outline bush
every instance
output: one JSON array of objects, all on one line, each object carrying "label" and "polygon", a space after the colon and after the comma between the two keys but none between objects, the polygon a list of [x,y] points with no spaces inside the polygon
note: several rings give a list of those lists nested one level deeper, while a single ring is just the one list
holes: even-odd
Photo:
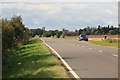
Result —
[{"label": "bush", "polygon": [[22,20],[21,16],[14,16],[10,19],[12,20],[3,19],[2,18],[0,22],[3,22],[1,23],[0,24],[1,26],[2,24],[2,50],[3,60],[4,58],[3,63],[7,65],[6,61],[7,63],[7,57],[11,55],[12,53],[13,55],[13,51],[17,50],[17,48],[18,48],[20,44],[22,44],[26,43],[29,39],[30,32],[28,28],[26,28],[22,22]]},{"label": "bush", "polygon": [[60,38],[61,34],[56,34],[56,37],[59,38]]},{"label": "bush", "polygon": [[104,40],[110,43],[114,43],[119,41],[115,39],[109,39],[111,38]]},{"label": "bush", "polygon": [[62,33],[61,37],[64,38],[65,38],[65,33]]},{"label": "bush", "polygon": [[44,32],[43,35],[43,37],[51,37],[51,34],[48,32]]},{"label": "bush", "polygon": [[62,38],[65,38],[65,35],[62,35]]},{"label": "bush", "polygon": [[111,40],[109,40],[109,43],[113,43],[113,41]]}]

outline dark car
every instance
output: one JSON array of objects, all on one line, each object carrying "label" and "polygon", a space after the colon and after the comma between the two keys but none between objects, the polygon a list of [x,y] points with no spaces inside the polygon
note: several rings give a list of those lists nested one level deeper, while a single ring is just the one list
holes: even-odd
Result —
[{"label": "dark car", "polygon": [[88,36],[84,34],[80,34],[79,39],[79,41],[84,40],[84,41],[88,41]]}]

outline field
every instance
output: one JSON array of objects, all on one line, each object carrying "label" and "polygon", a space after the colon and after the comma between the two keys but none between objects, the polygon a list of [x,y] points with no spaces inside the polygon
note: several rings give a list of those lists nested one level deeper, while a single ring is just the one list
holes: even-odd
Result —
[{"label": "field", "polygon": [[[89,40],[89,43],[98,45],[105,46],[118,47],[120,48],[119,42],[120,44],[120,38],[119,40],[120,34],[119,36],[117,35],[107,35],[107,39],[105,41],[104,36],[106,35],[90,35],[88,36]],[[79,36],[66,36],[65,39],[67,39],[71,40],[69,39],[74,40],[72,39],[76,40],[79,40]]]},{"label": "field", "polygon": [[8,62],[8,66],[4,72],[3,73],[3,78],[70,78],[71,76],[71,75],[63,65],[62,63],[49,48],[44,45],[44,43],[39,39],[41,38],[31,38],[28,44],[24,45],[21,45],[19,50],[14,53],[14,54],[9,57]]},{"label": "field", "polygon": [[99,41],[90,40],[89,43],[99,45],[104,46],[108,46],[120,48],[120,45],[117,43],[120,43],[120,39],[119,41],[115,39],[107,39],[105,40],[97,40]]}]

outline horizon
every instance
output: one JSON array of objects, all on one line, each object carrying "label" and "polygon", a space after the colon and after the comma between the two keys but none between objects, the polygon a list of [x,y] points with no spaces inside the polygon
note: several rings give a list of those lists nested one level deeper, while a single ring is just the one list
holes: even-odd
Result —
[{"label": "horizon", "polygon": [[[47,31],[54,30],[52,31],[57,30],[62,31],[62,29],[68,30],[69,31],[73,31],[86,28],[88,27],[93,28],[98,28],[99,25],[95,26],[94,27],[92,26],[86,26],[83,28],[76,29],[72,30],[70,30],[66,28],[56,29],[50,29],[45,31]],[[38,28],[40,27],[36,28],[28,28],[30,29],[43,29],[43,27]],[[103,27],[108,27],[108,25],[103,25],[105,26],[100,25],[101,29]],[[109,25],[110,27],[113,26],[114,28],[118,28],[118,26],[111,25]],[[25,27],[27,28],[29,27]]]}]

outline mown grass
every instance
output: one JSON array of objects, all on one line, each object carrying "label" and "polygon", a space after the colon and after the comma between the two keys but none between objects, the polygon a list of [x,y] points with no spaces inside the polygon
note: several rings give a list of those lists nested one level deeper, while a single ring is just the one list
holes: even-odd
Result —
[{"label": "mown grass", "polygon": [[112,39],[107,39],[98,41],[92,40],[90,40],[89,43],[99,45],[104,46],[108,46],[113,47],[120,48],[120,40]]},{"label": "mown grass", "polygon": [[39,38],[31,38],[28,44],[24,45],[22,45],[18,51],[13,54],[15,55],[11,55],[8,60],[8,67],[3,73],[3,78],[70,78],[71,76],[63,66],[61,62],[44,44]]}]

